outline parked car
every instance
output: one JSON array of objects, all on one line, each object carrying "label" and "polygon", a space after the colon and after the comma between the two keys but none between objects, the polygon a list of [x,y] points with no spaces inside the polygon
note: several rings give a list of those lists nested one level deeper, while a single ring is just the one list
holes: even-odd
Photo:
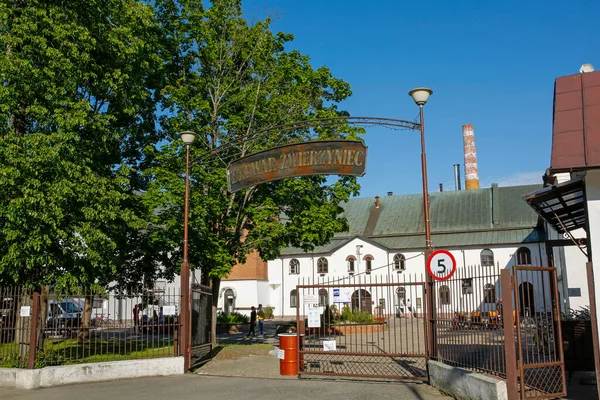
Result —
[{"label": "parked car", "polygon": [[59,300],[48,300],[47,317],[47,331],[51,331],[53,334],[66,335],[70,335],[71,332],[79,328],[82,318],[82,309],[80,299],[66,298]]}]

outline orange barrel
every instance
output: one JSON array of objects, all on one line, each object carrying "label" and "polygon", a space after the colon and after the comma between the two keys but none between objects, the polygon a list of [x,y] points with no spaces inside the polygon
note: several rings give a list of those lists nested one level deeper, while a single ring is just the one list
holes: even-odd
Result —
[{"label": "orange barrel", "polygon": [[[279,349],[284,351],[283,357],[280,361],[280,375],[298,375],[298,347],[297,334],[293,333],[284,333],[279,335]],[[303,335],[299,335],[300,341],[300,348],[302,348]]]}]

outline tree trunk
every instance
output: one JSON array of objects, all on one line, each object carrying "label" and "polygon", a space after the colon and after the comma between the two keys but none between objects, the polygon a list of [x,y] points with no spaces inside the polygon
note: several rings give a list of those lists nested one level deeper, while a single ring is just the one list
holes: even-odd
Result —
[{"label": "tree trunk", "polygon": [[217,346],[217,335],[216,331],[217,317],[217,308],[219,297],[220,284],[221,280],[220,278],[212,277],[210,280],[210,285],[212,293],[212,304],[211,327],[211,337],[213,349]]},{"label": "tree trunk", "polygon": [[48,310],[48,306],[49,286],[42,286],[40,296],[39,312],[37,342],[37,349],[43,351],[44,349],[44,339],[45,327],[47,320]]},{"label": "tree trunk", "polygon": [[90,334],[90,326],[92,310],[92,304],[93,294],[85,295],[84,304],[84,308],[82,316],[82,321],[77,338],[77,342],[88,341]]}]

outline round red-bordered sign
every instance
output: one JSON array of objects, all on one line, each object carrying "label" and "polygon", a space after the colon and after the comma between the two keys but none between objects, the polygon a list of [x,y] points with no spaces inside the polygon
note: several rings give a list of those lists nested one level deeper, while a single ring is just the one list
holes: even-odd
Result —
[{"label": "round red-bordered sign", "polygon": [[[453,255],[449,251],[440,249],[433,252],[429,257],[427,264],[427,268],[429,273],[433,279],[440,281],[444,281],[450,279],[456,271],[456,261]],[[450,272],[447,272],[448,268],[451,268]]]}]

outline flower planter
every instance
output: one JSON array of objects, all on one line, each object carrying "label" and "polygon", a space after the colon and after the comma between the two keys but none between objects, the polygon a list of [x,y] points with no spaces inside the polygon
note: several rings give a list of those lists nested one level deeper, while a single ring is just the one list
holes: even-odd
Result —
[{"label": "flower planter", "polygon": [[216,327],[216,333],[219,334],[230,334],[245,333],[249,332],[250,328],[250,324],[217,324]]},{"label": "flower planter", "polygon": [[307,332],[310,334],[345,335],[377,333],[387,330],[387,323],[383,322],[374,322],[376,323],[352,324],[332,324],[318,328],[307,328]]}]

